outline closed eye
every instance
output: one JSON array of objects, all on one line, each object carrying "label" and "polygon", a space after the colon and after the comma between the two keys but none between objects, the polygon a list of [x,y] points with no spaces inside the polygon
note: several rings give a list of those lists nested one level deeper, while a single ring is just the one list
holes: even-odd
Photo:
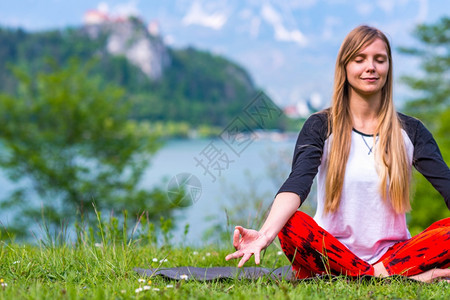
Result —
[{"label": "closed eye", "polygon": [[384,55],[378,55],[380,56],[376,56],[375,58],[377,62],[382,63],[386,62],[387,61],[387,57]]}]

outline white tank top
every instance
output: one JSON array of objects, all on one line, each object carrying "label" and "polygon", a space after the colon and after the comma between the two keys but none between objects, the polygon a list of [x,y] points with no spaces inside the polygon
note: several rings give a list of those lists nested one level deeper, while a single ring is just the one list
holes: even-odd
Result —
[{"label": "white tank top", "polygon": [[[318,203],[316,214],[314,218],[318,224],[334,236],[360,258],[372,264],[378,261],[388,248],[397,242],[409,239],[411,236],[407,228],[405,213],[397,214],[392,207],[389,199],[383,200],[379,192],[379,178],[376,171],[373,151],[374,137],[352,130],[351,145],[348,161],[346,167],[343,187],[339,209],[336,213],[324,215],[326,164],[330,142],[332,135],[325,141],[324,150],[317,178],[318,195],[317,199]],[[406,132],[402,130],[408,158],[408,166],[411,170],[414,147]]]}]

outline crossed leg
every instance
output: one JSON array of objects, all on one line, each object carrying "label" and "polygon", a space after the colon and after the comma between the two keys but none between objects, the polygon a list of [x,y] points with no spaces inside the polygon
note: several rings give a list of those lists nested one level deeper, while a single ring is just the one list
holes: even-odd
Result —
[{"label": "crossed leg", "polygon": [[397,274],[408,276],[414,279],[427,282],[442,278],[450,277],[450,252],[450,218],[436,222],[420,234],[406,241],[398,243],[391,247],[378,262],[372,265],[359,258],[333,236],[321,227],[309,216],[301,212],[296,212],[287,223],[278,235],[284,252],[292,263],[293,270],[298,278],[306,278],[318,274],[330,274],[337,275],[342,274],[354,277],[363,275],[386,276]]}]

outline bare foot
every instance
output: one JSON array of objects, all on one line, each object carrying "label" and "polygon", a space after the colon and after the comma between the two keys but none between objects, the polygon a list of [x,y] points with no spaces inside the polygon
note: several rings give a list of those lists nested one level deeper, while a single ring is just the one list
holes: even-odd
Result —
[{"label": "bare foot", "polygon": [[450,283],[450,269],[433,269],[417,275],[411,276],[409,278],[424,282],[429,283],[437,281],[446,281]]},{"label": "bare foot", "polygon": [[[450,269],[432,269],[420,274],[412,276],[409,276],[409,278],[419,281],[429,283],[437,281],[445,281],[450,283]],[[382,263],[383,262],[380,262],[374,265],[374,276],[377,277],[385,277],[389,276],[389,275],[386,269]]]},{"label": "bare foot", "polygon": [[378,262],[377,264],[373,265],[374,269],[374,276],[377,277],[386,277],[390,275],[388,273],[382,262]]}]

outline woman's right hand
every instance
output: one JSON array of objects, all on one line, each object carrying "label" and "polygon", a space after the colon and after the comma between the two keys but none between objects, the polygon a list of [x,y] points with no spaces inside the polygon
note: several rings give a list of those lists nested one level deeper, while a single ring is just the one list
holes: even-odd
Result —
[{"label": "woman's right hand", "polygon": [[255,263],[260,264],[260,252],[269,246],[289,219],[295,212],[300,205],[301,201],[299,196],[297,194],[289,192],[282,192],[277,195],[273,203],[268,216],[264,224],[259,231],[244,228],[236,225],[233,236],[233,244],[236,250],[234,253],[229,254],[224,258],[227,260],[234,259],[242,257],[237,267],[241,267],[250,259],[251,255],[255,255]]},{"label": "woman's right hand", "polygon": [[237,251],[233,253],[229,254],[224,258],[227,260],[234,259],[242,257],[237,267],[241,267],[249,260],[252,255],[255,255],[255,263],[258,264],[260,263],[260,252],[270,245],[272,241],[265,235],[256,230],[248,229],[244,228],[240,226],[236,226],[233,237],[233,245]]}]

